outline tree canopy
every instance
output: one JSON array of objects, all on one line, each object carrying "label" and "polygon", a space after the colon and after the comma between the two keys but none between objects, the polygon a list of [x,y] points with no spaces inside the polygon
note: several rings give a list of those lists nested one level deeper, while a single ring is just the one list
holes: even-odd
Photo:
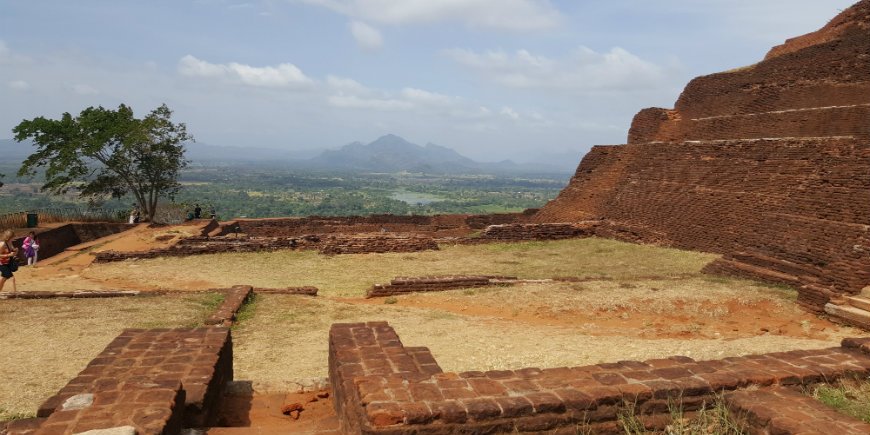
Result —
[{"label": "tree canopy", "polygon": [[40,117],[23,121],[12,129],[17,142],[31,139],[38,149],[24,161],[18,172],[19,176],[34,175],[38,167],[45,169],[45,182],[41,190],[60,195],[75,187],[83,198],[113,197],[119,199],[130,193],[149,220],[153,218],[159,197],[173,198],[181,186],[178,182],[179,172],[189,164],[184,157],[184,142],[194,140],[186,131],[186,124],[171,122],[172,111],[164,104],[140,119],[136,118],[131,108],[122,104],[116,110],[88,107],[75,117],[66,112],[57,120]]}]

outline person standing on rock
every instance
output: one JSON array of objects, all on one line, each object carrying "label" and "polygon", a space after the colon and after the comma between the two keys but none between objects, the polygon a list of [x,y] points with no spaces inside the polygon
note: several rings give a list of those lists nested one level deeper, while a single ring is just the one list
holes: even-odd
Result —
[{"label": "person standing on rock", "polygon": [[24,251],[28,266],[36,266],[37,260],[39,245],[34,231],[31,231],[28,235],[24,240],[22,244],[22,248]]},{"label": "person standing on rock", "polygon": [[13,292],[17,292],[17,288],[14,276],[13,274],[14,258],[17,254],[17,250],[12,243],[12,238],[14,237],[14,233],[10,230],[5,230],[0,237],[0,265],[0,291],[2,291],[6,281],[10,279],[12,280]]},{"label": "person standing on rock", "polygon": [[201,219],[202,211],[202,209],[199,204],[195,204],[194,215],[194,219]]}]

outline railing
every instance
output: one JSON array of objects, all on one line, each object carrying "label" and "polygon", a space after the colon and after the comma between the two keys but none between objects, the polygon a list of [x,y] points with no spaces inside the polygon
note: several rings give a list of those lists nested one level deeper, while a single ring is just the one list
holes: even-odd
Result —
[{"label": "railing", "polygon": [[27,226],[27,214],[34,213],[38,215],[39,224],[48,223],[77,222],[121,222],[125,221],[127,212],[122,210],[110,209],[70,208],[44,208],[21,212],[9,213],[0,215],[0,228],[23,228]]}]

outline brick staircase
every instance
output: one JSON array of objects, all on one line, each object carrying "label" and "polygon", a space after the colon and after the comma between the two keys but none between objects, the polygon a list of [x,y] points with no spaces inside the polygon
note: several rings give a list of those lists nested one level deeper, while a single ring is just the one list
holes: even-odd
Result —
[{"label": "brick staircase", "polygon": [[866,287],[860,294],[853,296],[847,296],[833,300],[825,305],[824,311],[831,316],[839,320],[865,328],[870,330],[870,287]]}]

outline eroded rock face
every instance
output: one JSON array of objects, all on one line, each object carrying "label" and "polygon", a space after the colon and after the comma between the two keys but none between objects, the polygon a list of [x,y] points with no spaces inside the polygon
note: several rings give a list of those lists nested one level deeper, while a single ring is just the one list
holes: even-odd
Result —
[{"label": "eroded rock face", "polygon": [[[596,234],[617,239],[726,254],[725,258],[707,269],[712,272],[742,275],[801,286],[830,289],[835,293],[856,293],[870,283],[870,0],[863,0],[837,17],[822,30],[787,42],[771,51],[764,61],[749,67],[697,78],[688,85],[673,109],[644,109],[634,118],[627,145],[594,147],[584,158],[569,185],[534,217],[535,222],[575,222],[600,219]],[[805,299],[820,311],[829,296]]]}]

